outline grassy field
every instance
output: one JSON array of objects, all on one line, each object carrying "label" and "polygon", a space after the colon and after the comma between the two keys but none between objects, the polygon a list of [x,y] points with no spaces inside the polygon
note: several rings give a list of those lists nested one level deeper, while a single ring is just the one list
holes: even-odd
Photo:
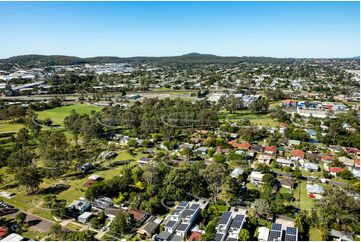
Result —
[{"label": "grassy field", "polygon": [[[103,108],[100,106],[91,105],[79,104],[73,104],[75,105],[70,105],[42,111],[38,112],[37,111],[38,117],[39,119],[43,119],[48,118],[52,119],[54,125],[58,125],[62,126],[64,118],[70,114],[72,110],[76,110],[78,113],[83,114],[90,114],[92,110],[99,111]],[[22,128],[25,126],[22,124],[11,123],[9,120],[0,120],[0,133],[5,132],[17,132]]]},{"label": "grassy field", "polygon": [[294,196],[296,199],[296,201],[294,203],[295,206],[300,208],[303,209],[308,210],[312,208],[315,202],[315,199],[308,198],[307,193],[306,187],[306,183],[305,181],[301,181],[298,185],[294,192]]},{"label": "grassy field", "polygon": [[77,231],[81,229],[82,227],[82,226],[71,222],[69,223],[65,226],[65,227],[71,230],[73,230]]},{"label": "grassy field", "polygon": [[70,114],[72,110],[74,110],[80,114],[90,114],[92,110],[97,111],[99,111],[103,108],[100,106],[89,105],[81,104],[73,104],[75,105],[64,106],[52,109],[37,112],[39,120],[40,119],[42,119],[49,118],[53,120],[53,124],[58,125],[62,125],[63,123],[64,118]]},{"label": "grassy field", "polygon": [[309,240],[312,241],[321,241],[322,239],[321,235],[321,231],[319,229],[315,228],[311,228],[309,234]]},{"label": "grassy field", "polygon": [[0,120],[0,133],[9,132],[18,132],[18,130],[19,130],[23,127],[25,126],[22,124],[10,123],[10,121],[8,120]]},{"label": "grassy field", "polygon": [[250,111],[244,110],[240,111],[238,111],[233,114],[227,113],[229,112],[224,112],[220,113],[219,117],[221,121],[227,120],[231,121],[235,121],[245,119],[249,119],[250,121],[253,125],[272,126],[278,126],[279,122],[276,121],[271,118],[270,114],[255,114]]}]

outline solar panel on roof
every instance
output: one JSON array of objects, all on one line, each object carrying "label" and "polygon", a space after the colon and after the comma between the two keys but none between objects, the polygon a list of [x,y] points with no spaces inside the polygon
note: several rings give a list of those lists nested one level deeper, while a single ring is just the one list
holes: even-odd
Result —
[{"label": "solar panel on roof", "polygon": [[281,238],[281,231],[272,231],[269,233],[269,237],[268,240],[271,241],[279,241]]},{"label": "solar panel on roof", "polygon": [[239,241],[235,238],[233,238],[229,237],[228,236],[227,241]]},{"label": "solar panel on roof", "polygon": [[297,237],[294,235],[286,235],[285,237],[285,241],[297,241]]},{"label": "solar panel on roof", "polygon": [[179,231],[185,231],[187,229],[188,225],[189,224],[183,223],[179,225],[176,230]]},{"label": "solar panel on roof", "polygon": [[222,218],[226,218],[227,219],[231,216],[231,212],[224,212],[221,217]]},{"label": "solar panel on roof", "polygon": [[233,221],[231,225],[231,228],[240,228],[242,225],[242,221]]},{"label": "solar panel on roof", "polygon": [[223,237],[223,234],[216,234],[214,237],[214,241],[221,241]]},{"label": "solar panel on roof", "polygon": [[218,224],[226,224],[228,220],[229,219],[221,218],[220,218],[218,222]]},{"label": "solar panel on roof", "polygon": [[190,208],[191,209],[192,209],[196,210],[199,206],[199,204],[192,204]]},{"label": "solar panel on roof", "polygon": [[234,219],[235,220],[239,221],[243,221],[244,219],[244,215],[236,215]]},{"label": "solar panel on roof", "polygon": [[286,235],[296,235],[297,233],[297,229],[294,227],[287,227],[286,230]]},{"label": "solar panel on roof", "polygon": [[175,223],[176,225],[176,221],[169,221],[166,225],[166,227],[173,227],[174,225]]},{"label": "solar panel on roof", "polygon": [[187,201],[183,201],[177,206],[182,207],[183,207],[187,206],[188,202]]},{"label": "solar panel on roof", "polygon": [[271,229],[271,231],[281,231],[282,229],[282,225],[281,224],[273,223]]}]

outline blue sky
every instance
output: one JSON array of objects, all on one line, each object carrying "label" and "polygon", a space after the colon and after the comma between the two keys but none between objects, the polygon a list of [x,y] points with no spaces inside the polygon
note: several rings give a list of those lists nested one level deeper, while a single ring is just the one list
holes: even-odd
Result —
[{"label": "blue sky", "polygon": [[194,52],[231,56],[315,57],[350,57],[359,55],[360,35],[360,9],[359,2],[0,2],[0,58],[23,54],[59,54],[85,57],[94,56],[163,56],[178,55]]}]

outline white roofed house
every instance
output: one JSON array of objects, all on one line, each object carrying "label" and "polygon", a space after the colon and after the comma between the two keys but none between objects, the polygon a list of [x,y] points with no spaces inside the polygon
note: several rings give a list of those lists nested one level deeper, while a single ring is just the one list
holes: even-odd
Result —
[{"label": "white roofed house", "polygon": [[228,233],[227,241],[238,241],[238,236],[245,222],[245,215],[241,214],[237,214],[233,217],[232,222],[229,228]]},{"label": "white roofed house", "polygon": [[290,167],[294,164],[293,163],[290,159],[282,158],[277,158],[276,161],[276,163],[280,164],[282,167]]},{"label": "white roofed house", "polygon": [[322,186],[316,184],[312,185],[313,184],[308,184],[306,185],[307,193],[310,197],[315,197],[313,198],[319,199],[323,197],[322,195],[324,194],[324,190]]},{"label": "white roofed house", "polygon": [[149,163],[152,159],[151,158],[144,157],[140,158],[137,162],[137,163],[139,166],[143,166]]},{"label": "white roofed house", "polygon": [[256,185],[263,184],[262,177],[263,179],[264,174],[260,173],[262,172],[252,171],[250,175],[251,183]]},{"label": "white roofed house", "polygon": [[206,147],[200,147],[195,150],[195,151],[197,154],[202,156],[207,154],[208,150],[208,148]]},{"label": "white roofed house", "polygon": [[337,159],[342,163],[349,168],[355,167],[354,166],[354,160],[344,156],[340,157]]},{"label": "white roofed house", "polygon": [[178,238],[184,239],[193,226],[195,221],[198,217],[200,213],[201,208],[200,204],[196,202],[192,202],[182,201],[164,220],[163,225],[164,223],[164,230],[169,233]]},{"label": "white roofed house", "polygon": [[227,233],[232,221],[232,216],[231,218],[232,213],[227,211],[228,212],[224,212],[219,219],[219,220],[215,228],[216,232],[214,239],[214,241],[221,241],[225,240]]},{"label": "white roofed house", "polygon": [[258,162],[262,164],[270,164],[272,157],[271,155],[259,155],[258,158]]},{"label": "white roofed house", "polygon": [[232,178],[236,178],[241,175],[243,174],[244,170],[241,168],[238,167],[236,168],[232,171],[230,175]]},{"label": "white roofed house", "polygon": [[319,169],[319,165],[315,163],[310,162],[306,162],[303,164],[303,168],[307,171],[312,171],[310,172],[318,171]]}]

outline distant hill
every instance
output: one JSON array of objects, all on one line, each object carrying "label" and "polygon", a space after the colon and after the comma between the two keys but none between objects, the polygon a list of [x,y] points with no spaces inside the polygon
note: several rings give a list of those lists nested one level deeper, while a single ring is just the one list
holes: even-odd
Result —
[{"label": "distant hill", "polygon": [[260,63],[292,63],[296,60],[292,58],[255,57],[248,57],[226,56],[226,57],[208,54],[190,53],[181,56],[159,57],[125,57],[103,56],[86,58],[82,58],[73,56],[55,55],[26,55],[16,56],[5,59],[0,59],[0,69],[3,67],[17,66],[24,67],[39,67],[59,65],[68,65],[83,64],[87,63],[91,64],[112,63],[126,63],[124,62],[139,63],[147,62],[156,63],[168,63],[191,64],[233,64],[245,62]]}]

